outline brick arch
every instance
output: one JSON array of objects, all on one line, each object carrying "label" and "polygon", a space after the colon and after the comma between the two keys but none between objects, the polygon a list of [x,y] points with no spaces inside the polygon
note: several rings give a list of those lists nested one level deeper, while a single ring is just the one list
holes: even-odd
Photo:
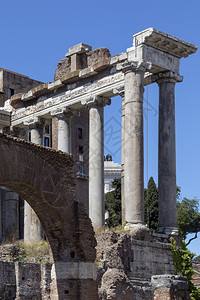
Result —
[{"label": "brick arch", "polygon": [[19,139],[2,134],[0,134],[0,186],[3,186],[17,193],[29,203],[38,216],[43,227],[49,242],[52,254],[52,262],[74,262],[79,261],[94,262],[96,253],[95,250],[96,242],[91,222],[86,214],[82,205],[75,201],[75,185],[73,175],[73,160],[72,156],[64,153],[29,143]]}]

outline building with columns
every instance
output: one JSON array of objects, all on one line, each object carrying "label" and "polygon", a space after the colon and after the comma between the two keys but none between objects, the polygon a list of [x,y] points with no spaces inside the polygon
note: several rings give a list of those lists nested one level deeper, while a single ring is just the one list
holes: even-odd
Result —
[{"label": "building with columns", "polygon": [[[145,228],[144,219],[144,171],[143,138],[143,96],[144,86],[155,83],[159,85],[159,136],[158,175],[159,197],[159,224],[161,231],[171,234],[177,234],[176,199],[176,162],[175,139],[175,86],[177,82],[181,82],[183,78],[179,73],[180,59],[196,52],[197,47],[189,43],[152,28],[150,28],[133,35],[133,46],[129,48],[123,53],[111,57],[109,50],[105,48],[100,48],[93,50],[91,46],[82,43],[70,48],[64,59],[58,63],[53,82],[41,84],[30,88],[27,92],[22,91],[11,96],[0,110],[0,127],[2,131],[40,145],[50,147],[73,154],[75,163],[74,174],[76,181],[76,200],[83,202],[95,228],[104,226],[104,128],[104,106],[111,104],[111,98],[119,94],[122,98],[122,159],[122,171],[121,175],[122,183],[122,220],[127,223],[127,229]],[[31,208],[24,206],[24,236],[27,241],[34,232],[34,238],[42,235],[39,223]],[[8,193],[8,198],[12,200],[8,206],[11,212],[15,196]]]},{"label": "building with columns", "polygon": [[112,158],[108,160],[105,156],[104,163],[104,193],[106,193],[114,190],[112,186],[112,183],[115,178],[121,178],[121,165],[112,161]]}]

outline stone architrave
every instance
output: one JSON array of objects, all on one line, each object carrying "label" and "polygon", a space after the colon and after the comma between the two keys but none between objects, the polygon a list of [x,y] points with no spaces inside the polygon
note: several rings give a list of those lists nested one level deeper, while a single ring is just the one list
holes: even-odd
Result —
[{"label": "stone architrave", "polygon": [[158,158],[158,176],[159,198],[159,227],[160,231],[171,234],[178,233],[177,226],[176,189],[176,158],[175,135],[175,86],[176,82],[182,82],[183,77],[172,72],[166,72],[157,74],[157,82],[159,86],[159,135]]},{"label": "stone architrave", "polygon": [[10,126],[11,113],[7,111],[1,110],[0,111],[0,129],[2,132],[3,128],[7,127],[11,127]]},{"label": "stone architrave", "polygon": [[144,168],[143,145],[143,103],[144,81],[144,72],[149,68],[150,64],[144,61],[139,63],[135,62],[127,63],[123,64],[123,69],[125,76],[125,108],[124,149],[124,183],[125,215],[125,220],[128,224],[126,226],[133,229],[138,227],[145,228],[144,221]]},{"label": "stone architrave", "polygon": [[89,216],[95,229],[104,226],[105,216],[104,190],[104,106],[108,103],[108,99],[101,97],[96,97],[93,102],[89,104]]},{"label": "stone architrave", "polygon": [[[41,240],[43,237],[43,230],[40,222],[36,214],[29,204],[25,201],[24,204],[24,240],[25,242]],[[34,124],[30,125],[29,123],[31,131],[31,142],[41,146],[42,143],[42,126],[39,124]]]}]

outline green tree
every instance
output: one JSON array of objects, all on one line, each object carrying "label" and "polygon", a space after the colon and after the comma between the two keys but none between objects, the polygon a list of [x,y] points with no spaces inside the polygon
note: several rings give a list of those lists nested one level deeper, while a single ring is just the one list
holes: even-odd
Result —
[{"label": "green tree", "polygon": [[[177,185],[177,194],[176,192],[177,200],[177,220],[179,231],[181,238],[185,240],[188,233],[194,233],[194,237],[190,239],[187,245],[194,239],[197,238],[197,235],[200,230],[200,214],[198,210],[198,199],[192,199],[192,200],[185,198],[181,201],[180,199],[181,189]],[[150,177],[148,184],[147,189],[144,189],[144,214],[145,222],[150,230],[150,231],[154,232],[158,231],[159,226],[159,222],[158,195],[158,189],[154,181],[153,177]],[[121,180],[116,178],[113,182],[114,191],[110,192],[105,195],[105,201],[106,209],[109,213],[109,217],[106,221],[107,227],[115,227],[121,225]]]},{"label": "green tree", "polygon": [[179,231],[180,236],[185,240],[188,233],[194,233],[194,237],[190,239],[188,243],[187,242],[187,246],[192,240],[197,238],[197,235],[200,230],[200,214],[198,210],[199,208],[199,204],[197,199],[191,199],[183,198],[183,200],[182,201],[177,203],[177,220]]},{"label": "green tree", "polygon": [[159,227],[158,219],[159,217],[158,198],[158,188],[157,188],[155,183],[153,177],[149,177],[151,178],[149,179],[147,189],[144,189],[144,216],[145,222],[150,230],[151,231],[153,232],[157,232]]},{"label": "green tree", "polygon": [[116,227],[120,225],[121,225],[121,179],[119,178],[117,179],[115,178],[112,184],[113,188],[115,188],[115,190],[107,193],[105,195],[105,208],[109,213],[109,217],[110,218],[106,219],[106,224],[109,228],[112,227]]}]

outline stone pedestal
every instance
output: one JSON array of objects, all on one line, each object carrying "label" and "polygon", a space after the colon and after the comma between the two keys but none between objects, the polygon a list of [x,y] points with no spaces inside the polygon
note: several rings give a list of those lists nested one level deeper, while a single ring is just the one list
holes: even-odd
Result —
[{"label": "stone pedestal", "polygon": [[[43,230],[40,222],[35,212],[34,211],[26,201],[24,203],[24,240],[25,242],[41,240],[43,237]],[[42,129],[40,126],[36,126],[35,124],[35,127],[31,129],[31,142],[40,145],[42,144]]]},{"label": "stone pedestal", "polygon": [[89,217],[91,218],[93,226],[96,228],[101,228],[104,224],[105,213],[104,194],[104,112],[103,103],[100,101],[90,105],[89,112]]},{"label": "stone pedestal", "polygon": [[15,193],[6,189],[5,192],[5,207],[4,205],[5,211],[5,216],[4,220],[5,220],[4,226],[5,232],[5,240],[8,241],[12,242],[19,239],[19,198],[18,194]]},{"label": "stone pedestal", "polygon": [[95,300],[99,299],[97,289],[97,284],[96,280],[97,276],[97,268],[95,264],[86,262],[57,262],[52,265],[51,275],[50,292],[50,299],[66,299]]},{"label": "stone pedestal", "polygon": [[157,82],[159,86],[159,136],[158,159],[158,176],[159,198],[159,230],[169,234],[174,233],[178,233],[177,229],[176,188],[176,164],[175,129],[175,83],[178,81],[182,81],[182,77],[177,75],[172,72],[168,72],[159,74]]},{"label": "stone pedestal", "polygon": [[123,70],[125,74],[125,107],[124,140],[124,179],[125,221],[132,227],[139,225],[144,227],[144,169],[143,146],[143,107],[144,77],[144,73],[146,69],[145,64],[130,63],[126,63]]}]

